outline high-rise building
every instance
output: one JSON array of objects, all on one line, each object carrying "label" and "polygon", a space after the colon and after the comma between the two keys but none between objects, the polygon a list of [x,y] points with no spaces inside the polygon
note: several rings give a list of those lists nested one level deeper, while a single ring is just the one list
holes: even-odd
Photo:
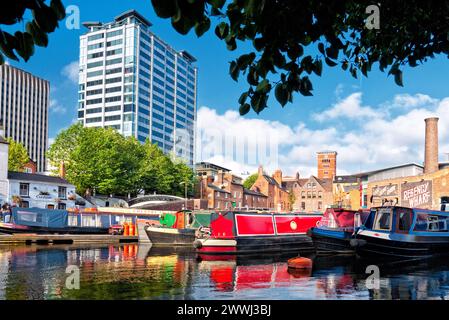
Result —
[{"label": "high-rise building", "polygon": [[30,158],[37,164],[37,170],[40,172],[45,171],[46,158],[45,153],[47,149],[48,137],[48,114],[50,85],[48,81],[35,76],[27,72],[4,63],[0,68],[0,126],[3,126],[5,137],[10,137],[15,141],[23,144],[27,150]]},{"label": "high-rise building", "polygon": [[318,152],[317,154],[318,168],[318,178],[321,179],[332,179],[336,176],[337,162],[337,152],[333,151],[324,151],[322,152]]},{"label": "high-rise building", "polygon": [[80,37],[80,61],[78,119],[87,127],[112,127],[125,136],[133,136],[143,143],[147,138],[160,146],[165,153],[173,152],[177,156],[185,159],[189,165],[193,166],[194,157],[196,110],[197,69],[194,65],[196,59],[185,51],[176,51],[149,30],[152,24],[136,11],[130,10],[116,17],[114,21],[108,23],[86,22],[82,24],[88,28],[88,32]]}]

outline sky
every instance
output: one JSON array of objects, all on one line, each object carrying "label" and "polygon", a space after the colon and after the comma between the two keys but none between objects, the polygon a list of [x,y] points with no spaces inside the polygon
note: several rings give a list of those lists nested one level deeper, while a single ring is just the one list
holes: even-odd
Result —
[{"label": "sky", "polygon": [[[242,117],[238,114],[238,97],[247,87],[244,77],[237,83],[228,76],[229,62],[251,49],[239,41],[237,51],[228,51],[225,46],[215,35],[212,29],[199,39],[192,30],[187,36],[180,35],[171,27],[170,20],[156,17],[150,0],[101,0],[91,1],[80,0],[76,1],[63,1],[66,7],[73,5],[79,8],[80,22],[93,21],[110,22],[116,16],[130,9],[135,9],[153,23],[152,31],[177,50],[186,50],[197,58],[198,82],[197,160],[213,162],[228,168],[239,174],[255,172],[260,164],[269,172],[281,167],[285,175],[292,175],[297,172],[302,176],[316,175],[316,152],[326,150],[338,151],[337,174],[349,174],[413,162],[422,164],[424,148],[424,117],[439,116],[440,161],[448,161],[449,145],[449,92],[447,81],[449,66],[448,57],[439,56],[415,68],[404,68],[404,87],[397,86],[392,78],[374,68],[367,78],[355,79],[338,67],[331,68],[324,64],[322,77],[311,76],[314,89],[312,97],[294,95],[294,102],[282,108],[272,97],[269,101],[269,108],[258,115],[252,112]],[[77,106],[79,36],[87,31],[81,24],[79,29],[68,29],[62,20],[58,29],[49,36],[49,47],[38,48],[30,61],[11,64],[50,81],[49,139],[51,143],[59,131],[69,126],[76,120]]]}]

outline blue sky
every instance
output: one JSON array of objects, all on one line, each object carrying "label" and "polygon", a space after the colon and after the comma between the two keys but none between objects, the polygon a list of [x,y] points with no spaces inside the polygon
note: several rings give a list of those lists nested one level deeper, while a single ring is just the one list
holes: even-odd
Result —
[{"label": "blue sky", "polygon": [[[313,77],[314,97],[294,96],[294,104],[289,104],[282,109],[272,98],[269,103],[270,107],[258,115],[251,113],[241,119],[234,113],[238,110],[237,99],[246,86],[243,77],[238,84],[228,76],[229,61],[247,52],[241,43],[235,52],[227,51],[224,43],[217,39],[212,29],[200,39],[192,32],[184,37],[172,29],[170,21],[156,17],[149,0],[104,0],[80,1],[64,1],[65,6],[74,5],[80,7],[80,21],[110,21],[119,14],[130,9],[136,9],[153,23],[152,31],[178,50],[185,49],[198,59],[197,66],[199,70],[198,87],[199,128],[207,138],[209,127],[217,128],[212,119],[222,123],[220,130],[229,134],[250,136],[263,130],[263,135],[273,129],[271,136],[278,135],[277,160],[269,164],[256,160],[270,169],[281,167],[289,174],[298,171],[307,175],[315,172],[314,152],[324,148],[339,149],[339,173],[346,173],[406,162],[422,162],[423,117],[427,115],[446,115],[448,90],[447,77],[449,64],[446,57],[441,56],[419,67],[404,69],[404,88],[398,87],[391,78],[374,67],[368,78],[354,79],[338,67],[334,68],[324,66],[322,77]],[[85,32],[83,25],[79,30],[68,30],[63,22],[51,36],[48,48],[38,48],[29,62],[10,63],[50,81],[52,102],[49,118],[49,137],[54,138],[59,130],[70,125],[76,117],[77,85],[64,70],[73,70],[79,55],[79,36]],[[239,163],[235,154],[230,158],[216,153],[203,158],[200,151],[201,160],[213,160],[236,171],[255,170],[256,163]],[[383,133],[376,138],[376,130],[392,130],[388,124],[401,123],[409,121],[411,133],[405,128],[391,139]],[[449,124],[443,118],[440,122],[442,148],[446,148]],[[386,151],[380,154],[375,145],[380,142]],[[353,161],[351,157],[357,151],[364,154]],[[211,147],[204,141],[203,147]],[[275,134],[284,131],[289,134]],[[239,123],[239,128],[231,128]],[[379,141],[380,137],[389,141]]]}]

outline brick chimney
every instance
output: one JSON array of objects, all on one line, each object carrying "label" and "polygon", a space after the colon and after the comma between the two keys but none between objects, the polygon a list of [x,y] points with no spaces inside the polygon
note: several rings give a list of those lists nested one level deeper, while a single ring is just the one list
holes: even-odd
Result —
[{"label": "brick chimney", "polygon": [[263,167],[262,165],[259,165],[258,170],[258,175],[261,176],[264,174]]},{"label": "brick chimney", "polygon": [[66,170],[64,161],[63,160],[60,162],[59,171],[59,177],[61,177],[61,178],[65,179],[66,174]]},{"label": "brick chimney", "polygon": [[439,167],[438,156],[438,122],[439,118],[435,117],[425,119],[425,150],[424,169],[424,173],[432,173],[438,171]]},{"label": "brick chimney", "polygon": [[279,185],[282,185],[282,171],[279,169],[278,169],[274,172],[273,177],[275,180]]}]

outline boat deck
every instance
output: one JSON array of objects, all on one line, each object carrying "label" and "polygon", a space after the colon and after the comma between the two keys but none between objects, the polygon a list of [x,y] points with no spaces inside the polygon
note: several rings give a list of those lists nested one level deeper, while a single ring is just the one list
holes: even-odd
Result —
[{"label": "boat deck", "polygon": [[83,235],[61,234],[14,234],[12,235],[0,234],[0,244],[29,244],[36,243],[34,244],[61,243],[67,244],[78,243],[123,243],[138,242],[138,236],[106,235]]}]

